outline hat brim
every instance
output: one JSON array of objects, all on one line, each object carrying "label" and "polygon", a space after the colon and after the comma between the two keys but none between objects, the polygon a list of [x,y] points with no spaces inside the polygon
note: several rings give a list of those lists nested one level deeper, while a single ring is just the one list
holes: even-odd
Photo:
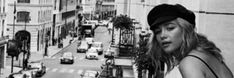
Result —
[{"label": "hat brim", "polygon": [[154,23],[150,25],[150,28],[151,30],[158,27],[158,25],[163,24],[161,23],[167,22],[173,20],[177,18],[177,16],[162,16],[164,17],[159,17],[158,19],[153,22]]}]

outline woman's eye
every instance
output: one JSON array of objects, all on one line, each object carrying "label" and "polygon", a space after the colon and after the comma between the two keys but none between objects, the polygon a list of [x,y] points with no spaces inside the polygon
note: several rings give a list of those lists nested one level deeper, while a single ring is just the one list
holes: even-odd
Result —
[{"label": "woman's eye", "polygon": [[174,29],[176,27],[167,27],[166,29],[170,31]]}]

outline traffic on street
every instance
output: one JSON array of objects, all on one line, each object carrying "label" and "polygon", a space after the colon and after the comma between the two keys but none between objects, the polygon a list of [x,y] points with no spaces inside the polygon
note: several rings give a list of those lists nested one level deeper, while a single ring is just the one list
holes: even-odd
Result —
[{"label": "traffic on street", "polygon": [[[44,78],[82,78],[82,74],[83,76],[86,72],[93,71],[99,73],[100,73],[102,69],[101,68],[102,64],[104,64],[106,59],[104,58],[103,54],[99,55],[98,54],[97,60],[90,59],[86,59],[86,53],[81,53],[77,52],[77,45],[79,41],[78,40],[72,43],[67,47],[63,49],[55,55],[53,57],[41,60],[45,65],[46,67],[46,73],[41,77]],[[103,47],[104,51],[106,49],[108,44],[110,43],[111,36],[108,32],[106,27],[99,26],[95,31],[94,40],[94,42],[101,42],[104,44]],[[73,54],[74,58],[73,57],[74,63],[60,63],[61,56],[66,52],[70,52]],[[80,40],[83,42],[86,42],[85,39]],[[105,38],[103,37],[104,35],[105,37]]]}]

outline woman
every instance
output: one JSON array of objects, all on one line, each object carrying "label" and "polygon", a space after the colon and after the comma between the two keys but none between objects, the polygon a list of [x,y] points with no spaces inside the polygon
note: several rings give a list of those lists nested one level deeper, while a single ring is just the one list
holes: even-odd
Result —
[{"label": "woman", "polygon": [[[162,4],[155,7],[149,12],[148,17],[148,23],[153,33],[152,38],[149,43],[149,50],[148,52],[154,62],[154,67],[158,70],[164,70],[164,63],[166,67],[166,69],[165,70],[167,74],[165,76],[166,78],[168,73],[173,70],[177,68],[178,68],[179,73],[175,75],[179,75],[184,78],[233,78],[233,75],[229,68],[228,68],[224,62],[222,55],[220,53],[220,49],[216,47],[214,43],[210,41],[204,36],[200,34],[198,34],[195,30],[195,14],[181,5],[177,4],[176,5],[166,4]],[[161,73],[157,71],[156,71],[156,76],[159,77],[163,77],[158,75],[162,74]],[[173,78],[176,78],[176,76],[173,76]]]}]

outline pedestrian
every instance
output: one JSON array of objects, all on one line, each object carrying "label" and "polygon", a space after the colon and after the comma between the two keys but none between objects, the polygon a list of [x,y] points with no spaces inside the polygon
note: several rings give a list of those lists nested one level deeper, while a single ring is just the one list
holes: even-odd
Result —
[{"label": "pedestrian", "polygon": [[[149,48],[148,52],[152,59],[155,70],[159,70],[159,71],[165,68],[165,78],[233,78],[233,74],[232,73],[225,63],[223,57],[220,53],[221,53],[221,50],[211,41],[207,39],[207,37],[196,32],[195,19],[195,14],[191,11],[187,9],[183,6],[179,4],[161,4],[156,6],[149,12],[149,13],[147,17],[148,23],[150,25],[150,29],[153,33],[152,39],[150,40],[149,44]],[[156,76],[158,75],[161,73],[157,73]]]}]

